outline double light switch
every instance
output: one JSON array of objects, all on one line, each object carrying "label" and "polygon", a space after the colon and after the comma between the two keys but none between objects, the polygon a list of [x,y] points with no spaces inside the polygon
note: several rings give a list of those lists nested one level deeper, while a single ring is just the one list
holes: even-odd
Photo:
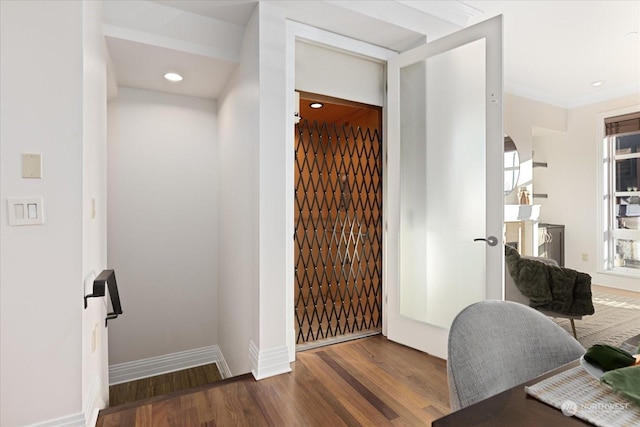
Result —
[{"label": "double light switch", "polygon": [[7,199],[8,205],[8,209],[9,225],[32,225],[43,224],[44,220],[43,209],[43,201],[41,197],[35,198],[11,198]]}]

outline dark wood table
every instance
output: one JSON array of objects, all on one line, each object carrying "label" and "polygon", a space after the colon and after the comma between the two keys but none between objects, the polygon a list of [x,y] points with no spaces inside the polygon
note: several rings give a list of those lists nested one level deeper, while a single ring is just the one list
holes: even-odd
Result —
[{"label": "dark wood table", "polygon": [[486,426],[497,427],[504,426],[508,427],[523,426],[546,426],[550,427],[563,426],[583,426],[591,424],[577,418],[563,415],[561,411],[526,394],[524,387],[528,385],[532,385],[544,379],[579,365],[579,361],[574,361],[534,379],[443,417],[433,422],[431,427],[460,426]]}]

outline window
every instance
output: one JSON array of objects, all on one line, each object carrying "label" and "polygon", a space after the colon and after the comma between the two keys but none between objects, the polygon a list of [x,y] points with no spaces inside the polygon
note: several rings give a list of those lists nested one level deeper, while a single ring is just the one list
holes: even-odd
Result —
[{"label": "window", "polygon": [[605,119],[605,137],[603,146],[604,204],[604,222],[605,228],[603,253],[605,270],[640,275],[640,112]]}]

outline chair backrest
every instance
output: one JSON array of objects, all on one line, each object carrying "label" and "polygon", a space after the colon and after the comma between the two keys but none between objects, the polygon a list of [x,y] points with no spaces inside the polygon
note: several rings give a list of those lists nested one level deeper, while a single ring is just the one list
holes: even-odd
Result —
[{"label": "chair backrest", "polygon": [[[514,281],[509,271],[508,267],[505,262],[505,300],[516,302],[529,306],[530,302],[529,298],[521,293]],[[539,311],[549,316],[566,318],[571,319],[582,319],[582,316],[578,315],[569,315],[540,309]],[[524,259],[530,259],[538,261],[548,265],[558,266],[557,261],[548,258],[525,256],[520,257]]]},{"label": "chair backrest", "polygon": [[567,332],[538,311],[521,304],[507,301],[483,301],[471,305],[461,311],[454,320],[449,332],[447,369],[452,411],[460,409],[534,378],[548,371],[579,358],[586,350]]},{"label": "chair backrest", "polygon": [[[529,298],[523,295],[517,287],[509,271],[507,264],[505,262],[505,300],[510,301],[518,302],[527,305],[530,303]],[[558,266],[558,264],[555,260],[547,258],[526,256],[521,256],[521,258],[536,260],[544,263],[549,265]]]}]

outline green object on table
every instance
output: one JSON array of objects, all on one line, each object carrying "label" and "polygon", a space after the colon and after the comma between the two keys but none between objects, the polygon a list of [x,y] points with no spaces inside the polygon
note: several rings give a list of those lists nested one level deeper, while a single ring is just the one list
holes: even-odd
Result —
[{"label": "green object on table", "polygon": [[586,361],[594,365],[601,367],[603,371],[608,371],[626,367],[633,365],[635,362],[635,358],[628,352],[619,348],[604,344],[595,344],[586,351],[584,358]]},{"label": "green object on table", "polygon": [[601,382],[610,385],[614,391],[622,395],[635,403],[635,404],[640,405],[640,365],[611,370],[607,372],[600,378]]}]

